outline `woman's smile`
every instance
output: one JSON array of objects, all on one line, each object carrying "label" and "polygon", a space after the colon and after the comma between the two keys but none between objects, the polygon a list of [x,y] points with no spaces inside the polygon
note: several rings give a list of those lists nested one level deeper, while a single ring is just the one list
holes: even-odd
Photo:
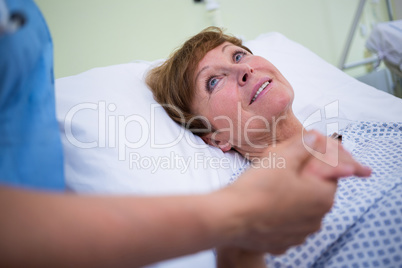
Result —
[{"label": "woman's smile", "polygon": [[[272,80],[270,79],[263,79],[262,82],[263,80],[262,84],[260,83],[257,84],[254,88],[252,96],[250,103],[250,105],[257,100],[258,97],[263,95],[267,92],[268,92],[271,87],[269,85],[271,84]],[[261,92],[265,91],[264,92],[264,93]]]}]

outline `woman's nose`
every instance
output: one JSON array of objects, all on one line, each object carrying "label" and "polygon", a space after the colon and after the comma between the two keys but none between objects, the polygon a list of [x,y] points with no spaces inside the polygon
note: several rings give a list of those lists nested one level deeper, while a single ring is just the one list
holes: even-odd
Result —
[{"label": "woman's nose", "polygon": [[253,73],[254,72],[253,68],[246,64],[245,64],[240,68],[239,73],[239,84],[243,85],[244,84],[245,84]]},{"label": "woman's nose", "polygon": [[242,82],[246,82],[248,77],[248,73],[245,73],[242,78]]}]

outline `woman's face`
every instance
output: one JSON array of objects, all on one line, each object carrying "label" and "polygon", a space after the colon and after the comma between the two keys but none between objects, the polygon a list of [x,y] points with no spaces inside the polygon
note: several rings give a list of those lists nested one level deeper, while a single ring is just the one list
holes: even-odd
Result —
[{"label": "woman's face", "polygon": [[208,52],[198,65],[195,71],[195,77],[196,93],[191,108],[193,113],[207,118],[216,131],[208,137],[214,140],[222,149],[227,142],[234,146],[240,146],[246,142],[256,144],[270,137],[277,135],[274,124],[286,118],[287,114],[291,109],[294,93],[290,84],[273,64],[261,57],[253,55],[243,49],[228,42],[225,43]]}]

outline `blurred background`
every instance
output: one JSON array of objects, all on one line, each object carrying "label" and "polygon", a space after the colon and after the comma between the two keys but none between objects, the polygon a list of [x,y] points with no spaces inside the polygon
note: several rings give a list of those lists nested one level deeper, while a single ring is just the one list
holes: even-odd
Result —
[{"label": "blurred background", "polygon": [[[55,78],[73,75],[92,68],[129,62],[135,60],[145,60],[149,61],[168,57],[170,53],[184,41],[204,28],[211,25],[221,26],[231,33],[247,41],[255,38],[260,34],[273,31],[279,32],[308,48],[330,63],[339,67],[353,22],[357,21],[345,62],[360,61],[371,56],[365,47],[365,43],[375,25],[380,22],[389,21],[391,12],[394,20],[402,20],[402,0],[369,0],[365,1],[353,0],[220,0],[212,1],[170,0],[36,0],[48,23],[54,42],[55,64]],[[382,83],[377,88],[382,87],[386,90],[391,78],[384,65],[374,69],[371,63],[343,70],[347,73],[368,83]],[[356,20],[357,13],[360,6],[361,12]]]}]

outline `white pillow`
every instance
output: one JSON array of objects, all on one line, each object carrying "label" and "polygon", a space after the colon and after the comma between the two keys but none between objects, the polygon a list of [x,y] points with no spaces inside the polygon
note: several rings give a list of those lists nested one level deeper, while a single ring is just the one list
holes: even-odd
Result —
[{"label": "white pillow", "polygon": [[[208,192],[226,185],[230,176],[244,165],[244,159],[234,153],[224,154],[219,150],[205,145],[202,140],[175,124],[154,100],[144,81],[145,72],[155,63],[139,61],[130,63],[93,69],[75,76],[58,79],[56,83],[57,109],[65,155],[65,168],[67,185],[71,190],[79,192],[151,194]],[[278,33],[269,33],[245,43],[254,53],[265,57],[278,67],[293,86],[295,93],[294,110],[297,117],[308,127],[317,127],[316,121],[322,122],[329,118],[338,118],[350,120],[402,121],[402,100],[375,89],[360,82],[327,63],[309,50]]]},{"label": "white pillow", "polygon": [[207,192],[224,186],[233,171],[233,166],[227,157],[235,156],[233,154],[226,156],[219,150],[208,146],[198,137],[185,130],[173,122],[164,111],[153,99],[152,94],[145,84],[143,78],[151,63],[145,62],[135,62],[90,70],[75,76],[60,79],[56,81],[57,110],[65,156],[65,169],[67,185],[71,190],[79,192],[154,194]]}]

